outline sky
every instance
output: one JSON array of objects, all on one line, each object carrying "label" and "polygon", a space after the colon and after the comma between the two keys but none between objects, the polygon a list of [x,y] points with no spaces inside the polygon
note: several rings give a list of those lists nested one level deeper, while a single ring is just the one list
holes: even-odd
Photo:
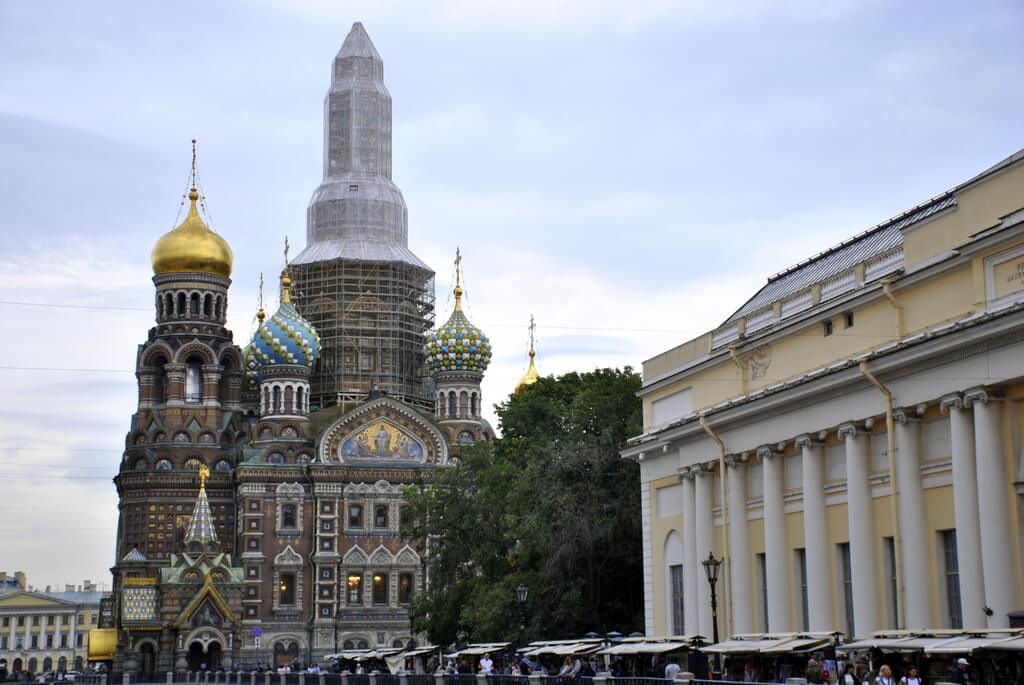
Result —
[{"label": "sky", "polygon": [[175,223],[190,167],[190,138],[199,139],[199,166],[213,227],[231,243],[235,256],[229,325],[242,345],[252,336],[259,273],[277,274],[285,235],[298,252],[305,243],[305,209],[322,173],[322,105],[333,58],[354,21],[362,21],[385,62],[385,80],[394,102],[394,178],[408,202],[410,248],[437,271],[438,322],[450,313],[454,250],[462,248],[468,317],[491,337],[495,355],[483,385],[485,407],[503,401],[527,366],[527,322],[536,316],[538,365],[542,374],[633,365],[717,326],[778,271],[950,188],[1024,146],[1021,126],[1024,4],[1006,1],[634,0],[243,1],[158,3],[0,0],[0,318],[0,389],[0,570],[25,570],[35,587],[110,580],[117,512],[113,483],[136,400],[135,353],[152,323],[150,249]]}]

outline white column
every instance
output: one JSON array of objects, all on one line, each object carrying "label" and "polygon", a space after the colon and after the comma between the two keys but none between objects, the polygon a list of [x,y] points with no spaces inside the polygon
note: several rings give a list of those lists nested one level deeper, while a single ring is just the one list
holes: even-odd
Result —
[{"label": "white column", "polygon": [[824,488],[825,484],[824,447],[806,434],[796,438],[796,446],[802,451],[802,478],[803,500],[804,541],[807,575],[808,630],[818,632],[829,632],[835,628],[832,621],[826,509]]},{"label": "white column", "polygon": [[752,632],[753,627],[751,592],[751,557],[750,553],[747,514],[747,485],[745,456],[730,455],[726,457],[727,471],[729,530],[729,550],[730,594],[732,609],[732,632],[739,634]]},{"label": "white column", "polygon": [[756,451],[763,464],[763,501],[766,574],[768,597],[768,612],[767,623],[769,632],[785,632],[790,630],[787,558],[789,549],[786,540],[785,530],[783,493],[784,489],[784,459],[769,448],[763,447]]},{"label": "white column", "polygon": [[876,543],[872,512],[872,501],[870,477],[870,445],[868,435],[860,431],[852,424],[843,424],[839,429],[839,434],[845,441],[849,535],[854,613],[854,629],[858,636],[868,636],[878,629],[877,607],[878,597],[875,569],[876,563]]},{"label": "white column", "polygon": [[964,628],[987,628],[987,620],[983,612],[985,592],[981,558],[980,527],[976,461],[973,424],[970,409],[965,407],[961,395],[955,394],[942,398],[941,408],[949,414],[951,438],[954,514],[956,532],[961,610]]},{"label": "white column", "polygon": [[687,634],[699,633],[697,596],[699,563],[697,554],[696,537],[697,526],[694,476],[688,468],[681,471],[682,489],[683,523],[684,527],[683,544],[684,602],[684,627]]},{"label": "white column", "polygon": [[1008,614],[1016,608],[1011,547],[1005,537],[1005,527],[1009,517],[1007,486],[1008,482],[1004,460],[1000,413],[1001,403],[987,389],[969,390],[965,398],[973,405],[977,470],[977,484],[979,495],[979,514],[982,568],[985,590],[984,601],[994,614],[988,617],[988,628],[1009,628]]},{"label": "white column", "polygon": [[904,625],[897,627],[907,629],[923,629],[931,626],[929,599],[934,582],[928,567],[928,558],[921,551],[927,539],[927,533],[920,466],[920,422],[911,410],[897,409],[894,413],[895,425],[896,465],[898,491],[896,495],[900,521],[902,572],[902,582],[904,603]]},{"label": "white column", "polygon": [[702,466],[694,467],[696,502],[696,542],[698,587],[697,598],[698,603],[699,633],[710,640],[713,635],[713,620],[710,603],[710,588],[702,562],[712,550],[713,522],[712,518],[713,498],[713,474]]}]

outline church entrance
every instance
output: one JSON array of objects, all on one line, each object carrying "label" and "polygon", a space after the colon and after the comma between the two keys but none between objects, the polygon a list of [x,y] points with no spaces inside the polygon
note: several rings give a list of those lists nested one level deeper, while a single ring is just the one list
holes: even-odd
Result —
[{"label": "church entrance", "polygon": [[297,642],[293,641],[288,642],[282,641],[276,642],[273,649],[274,653],[274,667],[279,668],[283,666],[287,666],[298,659],[299,653],[299,647]]},{"label": "church entrance", "polygon": [[154,647],[151,643],[147,642],[141,645],[139,649],[139,678],[146,680],[150,679],[155,675],[156,656]]},{"label": "church entrance", "polygon": [[221,653],[221,645],[216,641],[210,642],[205,652],[202,644],[198,641],[193,643],[189,646],[188,659],[188,667],[190,671],[214,671],[220,667]]}]

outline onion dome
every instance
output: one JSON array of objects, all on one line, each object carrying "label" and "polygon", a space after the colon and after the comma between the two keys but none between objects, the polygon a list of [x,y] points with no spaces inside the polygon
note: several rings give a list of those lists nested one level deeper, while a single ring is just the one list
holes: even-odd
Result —
[{"label": "onion dome", "polygon": [[428,370],[434,373],[448,371],[471,371],[481,373],[485,371],[492,357],[490,341],[482,331],[470,323],[462,310],[461,299],[463,291],[460,285],[456,285],[454,292],[456,300],[454,310],[449,320],[436,331],[430,334],[424,348]]},{"label": "onion dome", "polygon": [[191,204],[187,215],[183,222],[158,240],[151,253],[151,263],[155,275],[170,273],[208,273],[230,278],[233,262],[233,256],[231,248],[223,238],[211,230],[199,215],[197,204],[199,197],[198,189],[193,186],[188,195]]},{"label": "onion dome", "polygon": [[527,370],[515,387],[514,391],[514,395],[521,395],[527,388],[527,387],[536,383],[540,377],[535,364],[535,358],[536,354],[535,347],[535,334],[536,326],[532,315],[529,328],[530,333],[529,365]]},{"label": "onion dome", "polygon": [[315,328],[297,312],[290,299],[291,278],[286,267],[281,276],[281,300],[279,308],[275,314],[260,324],[252,340],[252,355],[260,365],[300,365],[312,367],[318,358],[320,351],[320,338]]}]

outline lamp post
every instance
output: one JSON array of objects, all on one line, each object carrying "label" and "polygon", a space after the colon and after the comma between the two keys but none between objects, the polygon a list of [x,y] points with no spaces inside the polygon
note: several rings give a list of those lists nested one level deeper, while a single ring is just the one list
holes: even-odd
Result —
[{"label": "lamp post", "polygon": [[710,586],[710,600],[712,613],[713,627],[713,644],[717,644],[719,639],[716,586],[720,567],[722,563],[722,559],[715,559],[713,552],[709,552],[708,558],[701,562],[704,567],[707,579]]},{"label": "lamp post", "polygon": [[516,587],[516,597],[520,613],[520,631],[525,639],[526,605],[529,588],[525,585],[520,585]]}]

